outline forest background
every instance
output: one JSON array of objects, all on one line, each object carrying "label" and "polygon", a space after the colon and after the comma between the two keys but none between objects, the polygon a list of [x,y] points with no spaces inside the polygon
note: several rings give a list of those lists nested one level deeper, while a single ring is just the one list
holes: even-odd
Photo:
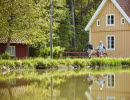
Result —
[{"label": "forest background", "polygon": [[[45,48],[49,48],[50,44],[50,0],[0,0],[0,38],[6,37],[7,39],[7,46],[6,50],[8,50],[9,45],[12,38],[16,37],[21,39],[22,38],[24,43],[26,43],[30,48],[30,56],[39,56],[39,54],[40,50],[44,50]],[[82,51],[82,50],[86,45],[88,41],[89,36],[88,32],[84,31],[84,29],[87,24],[94,13],[98,7],[102,0],[53,0],[52,8],[53,16],[52,14],[53,20],[53,47],[55,47],[59,46],[60,48],[64,48],[65,51]]]}]

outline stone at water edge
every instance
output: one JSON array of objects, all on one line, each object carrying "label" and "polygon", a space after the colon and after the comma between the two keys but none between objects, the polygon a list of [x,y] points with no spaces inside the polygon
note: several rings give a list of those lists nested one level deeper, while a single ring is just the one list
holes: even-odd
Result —
[{"label": "stone at water edge", "polygon": [[6,66],[2,66],[2,72],[7,70],[7,67]]},{"label": "stone at water edge", "polygon": [[74,65],[74,68],[77,69],[79,67],[76,65]]}]

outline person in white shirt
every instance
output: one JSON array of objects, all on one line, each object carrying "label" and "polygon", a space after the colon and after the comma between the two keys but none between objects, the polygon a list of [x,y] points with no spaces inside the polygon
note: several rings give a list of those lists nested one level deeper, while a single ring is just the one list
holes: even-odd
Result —
[{"label": "person in white shirt", "polygon": [[105,49],[104,48],[102,41],[100,41],[99,44],[96,49],[99,49],[100,55],[101,57]]}]

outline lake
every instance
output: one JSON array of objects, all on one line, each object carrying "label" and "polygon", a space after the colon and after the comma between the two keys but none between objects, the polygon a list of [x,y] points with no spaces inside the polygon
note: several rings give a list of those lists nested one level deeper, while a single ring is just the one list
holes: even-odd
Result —
[{"label": "lake", "polygon": [[127,70],[122,71],[124,70],[114,71],[117,69],[113,69],[111,72],[104,70],[106,71],[97,70],[93,71],[86,69],[88,70],[18,70],[10,72],[1,72],[0,75],[0,100],[130,100],[130,72]]}]

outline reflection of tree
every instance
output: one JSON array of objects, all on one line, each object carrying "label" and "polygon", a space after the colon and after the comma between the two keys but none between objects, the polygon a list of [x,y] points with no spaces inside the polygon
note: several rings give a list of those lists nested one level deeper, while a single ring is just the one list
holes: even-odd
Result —
[{"label": "reflection of tree", "polygon": [[[6,83],[10,83],[10,85],[9,86],[5,85],[4,88],[7,89],[9,94],[7,95],[10,95],[10,100],[44,100],[51,100],[51,85],[50,78],[53,74],[55,77],[53,77],[53,91],[52,89],[53,94],[52,99],[57,100],[63,100],[59,98],[69,98],[66,100],[79,100],[83,99],[83,100],[87,97],[84,96],[84,90],[85,92],[88,88],[87,83],[87,81],[84,76],[75,76],[73,75],[72,77],[68,76],[63,76],[64,72],[63,72],[57,76],[54,75],[58,73],[40,73],[40,74],[35,71],[31,72],[31,71],[23,71],[19,72],[10,74],[8,73],[4,80],[4,77],[0,79],[1,79]],[[1,100],[9,100],[9,99],[7,99],[6,95],[2,95]],[[15,80],[14,81],[14,76],[17,79]],[[9,80],[11,81],[7,81],[7,79]],[[1,88],[0,90],[1,92]],[[8,76],[9,74],[9,77]]]},{"label": "reflection of tree", "polygon": [[51,100],[53,100],[53,78],[51,76]]},{"label": "reflection of tree", "polygon": [[12,91],[10,85],[8,85],[8,90],[10,98],[10,100],[15,100],[13,98]]},{"label": "reflection of tree", "polygon": [[86,90],[88,90],[87,82],[86,81],[84,76],[76,76],[78,77],[73,76],[71,77],[67,77],[65,78],[66,80],[67,81],[62,84],[60,84],[60,89],[59,87],[60,93],[60,94],[57,98],[57,100],[62,100],[64,98],[65,99],[66,97],[66,100],[85,100],[86,98],[84,94]]},{"label": "reflection of tree", "polygon": [[[10,84],[10,83],[7,85],[8,84],[4,85],[4,90],[8,89],[7,90],[9,91],[6,92],[5,90],[4,94],[6,95],[2,95],[2,96],[0,100],[5,100],[9,100],[9,98],[7,99],[7,95],[10,96],[10,100],[15,100],[13,99],[18,100],[51,100],[51,92],[50,79],[48,78],[43,79],[45,80],[33,80],[35,79],[28,80],[28,83],[30,84],[24,84],[23,86],[23,83],[25,79],[19,79],[20,83],[18,82],[15,83],[17,84]],[[55,86],[63,82],[63,79],[57,78],[55,79],[54,77],[53,83]],[[56,91],[58,91],[57,89],[53,90],[54,96],[54,98],[57,94],[55,93],[59,93]],[[7,81],[10,82],[12,83],[12,81]],[[5,84],[4,81],[3,84]],[[6,93],[8,92],[9,94]],[[1,92],[1,88],[0,90]]]}]

